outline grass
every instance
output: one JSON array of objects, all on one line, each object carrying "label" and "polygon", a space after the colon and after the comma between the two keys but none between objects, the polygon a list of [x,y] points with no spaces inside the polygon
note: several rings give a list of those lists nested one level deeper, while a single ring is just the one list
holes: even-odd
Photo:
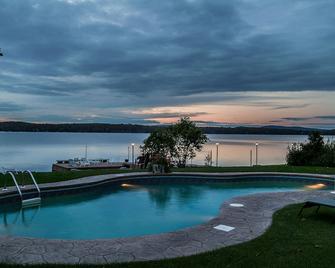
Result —
[{"label": "grass", "polygon": [[335,167],[326,167],[304,166],[299,166],[277,165],[261,165],[257,166],[251,166],[253,167],[248,166],[226,167],[190,167],[179,169],[173,169],[173,171],[186,172],[210,172],[208,173],[215,172],[282,172],[303,173],[326,174],[335,174]]},{"label": "grass", "polygon": [[[256,166],[250,167],[246,166],[232,167],[198,167],[176,168],[171,169],[174,172],[205,172],[209,173],[220,172],[224,173],[227,172],[282,172],[303,173],[326,174],[335,174],[335,167],[330,168],[326,167],[299,166],[275,165],[265,165],[263,166]],[[34,176],[39,184],[44,183],[63,181],[89,176],[108,174],[112,174],[125,173],[147,171],[142,169],[127,170],[113,169],[108,169],[104,170],[100,169],[101,170],[85,170],[79,171],[57,172],[34,172]],[[7,174],[7,179],[8,185],[13,185],[11,178]],[[2,185],[3,175],[0,175],[0,186]],[[28,174],[25,175],[25,181],[30,182],[27,178]],[[17,175],[19,181],[21,175]]]},{"label": "grass", "polygon": [[[185,257],[168,260],[134,263],[104,265],[103,267],[113,268],[167,268],[174,267],[179,268],[190,267],[194,268],[207,267],[213,268],[218,267],[293,267],[297,268],[302,267],[334,267],[335,229],[335,225],[333,221],[335,214],[335,210],[328,208],[321,208],[318,214],[314,214],[314,209],[304,210],[304,218],[296,217],[302,205],[291,205],[279,211],[274,216],[274,223],[265,234],[251,241],[241,244],[224,248],[210,252],[189,257]],[[51,267],[50,265],[43,265],[41,266],[24,266],[27,267]],[[59,265],[54,267],[72,267],[74,266]],[[4,265],[1,267],[13,267],[15,266]],[[83,266],[86,267],[102,267],[102,266]]]}]

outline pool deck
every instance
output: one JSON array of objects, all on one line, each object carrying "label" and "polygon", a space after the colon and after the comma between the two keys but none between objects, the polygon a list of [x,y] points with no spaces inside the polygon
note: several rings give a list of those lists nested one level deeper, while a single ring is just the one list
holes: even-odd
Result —
[{"label": "pool deck", "polygon": [[[0,263],[31,264],[51,263],[74,264],[82,263],[89,264],[101,264],[117,262],[140,261],[164,259],[191,255],[245,242],[255,238],[264,233],[271,224],[273,214],[278,210],[289,204],[300,203],[310,198],[317,197],[335,197],[327,191],[296,191],[291,192],[263,193],[237,197],[223,203],[218,216],[206,223],[192,227],[173,232],[129,238],[98,240],[65,240],[28,238],[9,236],[0,236]],[[126,174],[94,176],[70,181],[41,185],[41,190],[46,189],[65,187],[72,187],[79,184],[85,185],[93,183],[102,183],[108,180],[126,178],[130,176],[152,175],[148,173],[132,174]],[[204,173],[200,175],[215,176],[256,175],[261,173],[224,173],[214,174]],[[221,224],[236,228],[228,232],[213,228]],[[268,175],[285,175],[306,176],[302,174],[278,173],[264,173]],[[322,178],[334,178],[334,176],[308,174],[312,176]],[[245,207],[231,207],[229,203],[240,203]],[[196,175],[189,173],[183,173],[180,175]]]}]

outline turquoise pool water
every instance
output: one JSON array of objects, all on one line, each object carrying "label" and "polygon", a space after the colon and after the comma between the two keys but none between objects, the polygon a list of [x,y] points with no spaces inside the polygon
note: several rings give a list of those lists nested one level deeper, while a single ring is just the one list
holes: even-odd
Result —
[{"label": "turquoise pool water", "polygon": [[0,206],[0,235],[10,235],[46,238],[73,239],[92,239],[125,237],[168,232],[206,222],[218,214],[220,206],[224,201],[233,197],[255,193],[286,191],[305,189],[306,183],[283,181],[264,181],[260,182],[181,184],[168,183],[159,184],[108,186],[101,190],[96,190],[79,194],[45,198],[40,208],[13,209],[13,205]]}]

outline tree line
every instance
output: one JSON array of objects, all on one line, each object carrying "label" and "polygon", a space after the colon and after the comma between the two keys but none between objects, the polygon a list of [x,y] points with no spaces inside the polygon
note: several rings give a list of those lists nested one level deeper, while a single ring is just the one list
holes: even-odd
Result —
[{"label": "tree line", "polygon": [[[108,133],[150,133],[158,129],[168,128],[170,126],[164,125],[151,125],[129,124],[115,124],[93,123],[77,123],[55,124],[44,124],[21,122],[0,122],[0,131],[23,132],[85,132]],[[292,127],[278,127],[274,126],[256,127],[199,127],[205,134],[248,134],[287,135],[308,135],[313,131],[317,131],[324,135],[335,135],[335,129],[331,130],[326,130]]]}]

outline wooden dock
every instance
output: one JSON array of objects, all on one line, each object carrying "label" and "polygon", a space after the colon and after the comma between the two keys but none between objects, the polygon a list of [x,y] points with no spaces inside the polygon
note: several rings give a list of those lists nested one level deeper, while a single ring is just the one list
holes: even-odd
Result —
[{"label": "wooden dock", "polygon": [[123,162],[111,162],[107,161],[95,162],[73,162],[66,160],[60,160],[58,161],[52,165],[52,171],[55,172],[59,172],[70,171],[79,170],[100,169],[113,169],[128,168],[130,167],[129,163]]}]

